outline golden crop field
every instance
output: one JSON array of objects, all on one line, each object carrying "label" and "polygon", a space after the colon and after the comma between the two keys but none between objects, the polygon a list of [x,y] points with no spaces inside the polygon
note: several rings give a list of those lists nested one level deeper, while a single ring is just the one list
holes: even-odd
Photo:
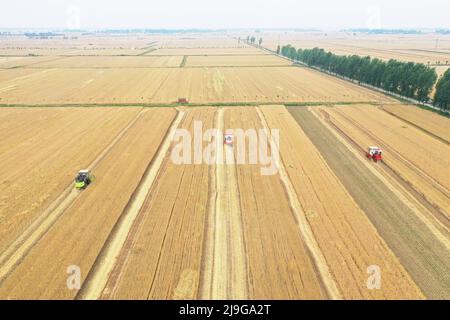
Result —
[{"label": "golden crop field", "polygon": [[[270,102],[274,103],[297,102],[390,102],[389,98],[341,80],[337,80],[331,77],[309,69],[298,67],[257,67],[228,68],[224,67],[186,68],[53,68],[26,69],[26,75],[8,78],[10,70],[4,70],[4,76],[8,79],[0,83],[0,103],[5,104],[43,105],[48,104],[126,104],[147,103],[168,104],[176,102],[180,98],[186,98],[192,103],[227,103]],[[14,69],[10,71],[14,74],[23,69]],[[61,61],[55,61],[54,64],[61,64]]]},{"label": "golden crop field", "polygon": [[99,69],[106,68],[104,69],[118,68],[141,68],[164,67],[178,67],[182,61],[182,57],[176,56],[158,56],[154,57],[150,56],[78,56],[74,57],[63,57],[44,62],[37,61],[32,64],[31,68],[47,69],[58,68],[68,68]]},{"label": "golden crop field", "polygon": [[[122,36],[79,34],[72,39],[27,39],[17,36],[4,38],[0,46],[0,279],[0,299],[346,299],[450,299],[450,173],[450,119],[342,79],[293,63],[257,46],[245,44],[243,35],[212,32],[197,34],[130,34]],[[409,54],[415,44],[431,49],[433,44],[422,37],[373,36],[363,40],[362,51]],[[297,40],[309,48],[317,39],[338,50],[349,47],[356,36],[335,36],[312,33],[261,34],[264,46],[272,49],[280,41]],[[74,177],[80,169],[89,169],[93,177],[85,189],[76,189]],[[367,158],[369,145],[383,149],[382,160],[377,162]],[[381,285],[372,279],[379,272]]]}]

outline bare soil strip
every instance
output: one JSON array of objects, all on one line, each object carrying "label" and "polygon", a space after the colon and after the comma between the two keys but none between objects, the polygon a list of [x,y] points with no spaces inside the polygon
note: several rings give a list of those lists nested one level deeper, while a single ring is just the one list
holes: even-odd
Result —
[{"label": "bare soil strip", "polygon": [[[362,208],[381,236],[400,261],[414,281],[428,298],[438,299],[448,297],[450,285],[448,277],[450,262],[450,254],[448,248],[435,236],[413,208],[412,204],[407,202],[377,171],[372,163],[368,162],[335,132],[325,125],[308,110],[301,108],[290,108],[291,113],[312,140],[327,162],[358,204]],[[403,290],[399,290],[396,294],[397,298],[407,293]]]},{"label": "bare soil strip", "polygon": [[[19,262],[23,259],[33,246],[49,229],[74,201],[80,193],[79,191],[75,190],[72,182],[56,200],[52,202],[42,214],[8,247],[0,256],[0,283]],[[141,111],[131,120],[127,126],[123,128],[115,138],[111,142],[97,157],[88,167],[88,169],[93,170],[97,167],[98,163],[104,158],[123,136],[135,123],[141,117]]]},{"label": "bare soil strip", "polygon": [[111,233],[93,268],[87,278],[82,290],[78,294],[77,298],[91,300],[99,298],[107,282],[109,276],[114,267],[123,246],[135,220],[140,211],[149,191],[151,188],[156,178],[169,149],[176,130],[184,117],[185,112],[181,111],[174,120],[164,140],[158,150],[157,154],[151,162],[147,171],[115,228]]}]

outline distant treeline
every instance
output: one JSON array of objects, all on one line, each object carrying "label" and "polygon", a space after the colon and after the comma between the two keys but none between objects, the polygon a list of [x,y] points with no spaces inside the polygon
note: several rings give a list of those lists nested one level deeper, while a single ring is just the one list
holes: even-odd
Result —
[{"label": "distant treeline", "polygon": [[[356,81],[374,86],[396,94],[415,99],[421,102],[428,102],[430,94],[436,84],[437,76],[435,69],[420,63],[407,62],[403,62],[392,59],[386,62],[377,58],[363,57],[355,55],[347,56],[337,55],[319,48],[298,50],[290,45],[286,45],[279,49],[279,53],[288,58],[302,62],[310,66],[318,67],[331,73],[349,78]],[[444,77],[438,82],[435,100],[435,104],[444,109],[449,109],[448,95],[450,94],[449,86],[450,74],[448,70]]]},{"label": "distant treeline", "polygon": [[183,33],[187,34],[192,33],[198,33],[221,32],[225,32],[227,29],[216,29],[218,30],[212,29],[111,29],[107,30],[99,30],[95,33],[112,34],[140,34],[138,33],[145,34],[166,34]]},{"label": "distant treeline", "polygon": [[46,32],[42,32],[40,33],[25,33],[24,35],[27,37],[31,38],[48,37],[61,37],[65,35],[60,33]]},{"label": "distant treeline", "polygon": [[348,29],[343,31],[352,32],[364,33],[373,34],[422,34],[422,30],[408,29],[374,29],[362,28],[359,28],[355,29]]}]

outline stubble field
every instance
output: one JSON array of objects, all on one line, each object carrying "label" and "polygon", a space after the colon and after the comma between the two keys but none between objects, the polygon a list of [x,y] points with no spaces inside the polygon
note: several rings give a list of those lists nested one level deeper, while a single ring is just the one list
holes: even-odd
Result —
[{"label": "stubble field", "polygon": [[[304,67],[293,66],[286,60],[232,38],[216,34],[206,36],[193,34],[188,37],[167,36],[89,37],[63,41],[14,39],[0,48],[10,54],[0,59],[0,189],[0,299],[426,299],[450,298],[450,241],[449,232],[450,193],[449,158],[450,121],[445,117],[400,102],[383,95]],[[225,145],[221,133],[186,142],[191,150],[207,150],[212,144],[236,161],[232,163],[176,163],[172,156],[180,145],[174,139],[177,128],[194,136],[197,121],[206,129],[264,130],[272,143],[278,130],[281,144],[268,144],[277,171],[272,175],[261,175],[262,164],[237,163],[239,144]],[[91,169],[95,179],[85,191],[74,190],[73,177],[82,168]],[[384,160],[375,164],[364,157],[367,146],[376,145],[384,149]],[[80,269],[80,289],[67,287],[73,266]],[[372,287],[373,270],[381,273],[381,287]],[[26,57],[16,52],[42,52],[41,57]],[[252,144],[249,135],[244,140],[247,152]],[[188,104],[175,104],[180,97],[190,100]]]}]

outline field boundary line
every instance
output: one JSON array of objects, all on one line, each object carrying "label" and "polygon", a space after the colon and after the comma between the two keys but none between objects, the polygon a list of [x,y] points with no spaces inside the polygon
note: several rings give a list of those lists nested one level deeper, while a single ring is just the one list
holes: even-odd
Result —
[{"label": "field boundary line", "polygon": [[311,106],[324,106],[347,105],[372,105],[376,106],[385,105],[405,105],[405,103],[396,102],[394,103],[383,103],[375,101],[338,101],[334,102],[324,101],[267,101],[263,102],[253,101],[240,102],[232,101],[227,102],[191,102],[188,104],[183,104],[175,102],[171,103],[90,103],[48,104],[0,104],[0,108],[88,108],[95,107],[118,108],[127,108],[131,107],[148,108],[159,108],[170,107],[168,108],[185,107],[189,108],[198,107],[240,107],[274,105],[280,105],[296,107]]},{"label": "field boundary line", "polygon": [[170,127],[167,134],[158,149],[157,153],[150,162],[147,170],[130,199],[130,201],[113,230],[110,234],[88,275],[81,290],[75,299],[91,300],[96,299],[100,297],[118,258],[135,220],[138,215],[157,176],[170,148],[175,131],[179,126],[185,115],[185,111],[178,111],[177,114]]},{"label": "field boundary line", "polygon": [[[424,207],[420,202],[414,203],[407,199],[403,192],[398,189],[382,174],[374,167],[369,164],[348,141],[325,121],[314,112],[311,112],[337,139],[340,142],[361,162],[362,162],[369,171],[383,182],[385,186],[391,190],[408,208],[415,213],[415,214],[424,224],[437,239],[445,246],[450,250],[450,241],[447,236],[440,231],[430,220],[429,218],[423,215],[417,207],[417,205]],[[433,215],[431,215],[440,226],[447,230],[447,228]]]},{"label": "field boundary line", "polygon": [[[334,279],[330,272],[329,267],[323,254],[316,240],[304,213],[300,202],[284,165],[283,161],[280,157],[276,162],[279,172],[280,178],[284,186],[293,213],[298,223],[300,234],[310,254],[322,283],[330,299],[337,300],[342,298],[341,294]],[[256,109],[263,126],[271,140],[271,146],[276,146],[273,142],[273,138],[270,134],[270,130],[266,118],[258,106]],[[272,152],[279,152],[279,150],[272,150]]]},{"label": "field boundary line", "polygon": [[[20,263],[33,247],[47,232],[72,204],[81,192],[74,189],[73,184],[71,183],[44,211],[38,218],[34,220],[28,228],[14,241],[7,248],[0,256],[0,284],[8,275],[12,271],[14,267]],[[141,116],[144,110],[144,108],[130,121],[98,156],[91,163],[87,168],[91,170],[95,168],[98,164],[125,134],[135,123]]]}]

